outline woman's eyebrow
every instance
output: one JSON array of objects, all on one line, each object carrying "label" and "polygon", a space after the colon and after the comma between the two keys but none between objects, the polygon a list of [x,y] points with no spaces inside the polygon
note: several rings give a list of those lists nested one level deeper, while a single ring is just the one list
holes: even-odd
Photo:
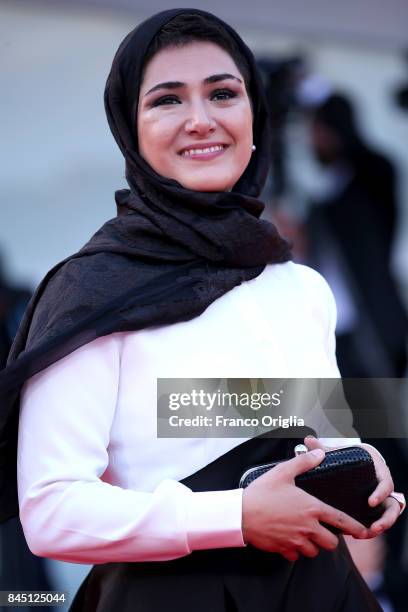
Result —
[{"label": "woman's eyebrow", "polygon": [[[167,81],[156,85],[143,95],[144,97],[153,92],[160,89],[166,89],[166,90],[182,88],[187,84],[179,81]],[[219,74],[215,74],[205,78],[203,81],[204,84],[209,84],[220,81],[225,80],[232,79],[242,83],[242,80],[235,76],[229,73],[221,73]]]}]

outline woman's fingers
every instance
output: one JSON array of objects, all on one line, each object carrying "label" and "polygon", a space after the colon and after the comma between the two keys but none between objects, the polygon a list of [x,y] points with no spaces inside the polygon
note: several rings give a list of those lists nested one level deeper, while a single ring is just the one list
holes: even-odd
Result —
[{"label": "woman's fingers", "polygon": [[275,470],[275,474],[279,473],[287,482],[292,482],[295,477],[315,467],[321,463],[325,455],[324,451],[320,449],[316,449],[311,451],[303,453],[287,461],[281,463],[270,471]]},{"label": "woman's fingers", "polygon": [[380,454],[373,446],[362,443],[362,447],[368,451],[372,457],[374,463],[376,475],[379,482],[372,494],[368,497],[368,502],[371,507],[374,507],[384,501],[394,489],[394,483],[389,468]]},{"label": "woman's fingers", "polygon": [[339,542],[337,536],[324,527],[319,523],[318,524],[315,533],[311,536],[314,542],[319,546],[327,550],[334,550],[337,546]]},{"label": "woman's fingers", "polygon": [[387,497],[384,502],[385,510],[381,518],[374,522],[369,528],[367,537],[369,538],[378,536],[379,534],[388,529],[395,523],[399,516],[400,512],[400,506],[397,500],[391,497]]},{"label": "woman's fingers", "polygon": [[320,506],[318,519],[341,530],[344,533],[351,535],[356,538],[367,538],[367,529],[359,522],[347,514],[321,501]]},{"label": "woman's fingers", "polygon": [[379,482],[376,488],[373,493],[369,496],[368,502],[371,507],[375,507],[376,506],[385,500],[394,489],[394,484],[389,470],[386,464],[382,461],[375,461],[375,466],[377,477]]},{"label": "woman's fingers", "polygon": [[309,450],[317,449],[321,448],[319,449],[325,450],[323,445],[318,438],[315,437],[311,435],[304,437],[304,443]]},{"label": "woman's fingers", "polygon": [[301,545],[299,545],[298,549],[304,556],[311,557],[311,558],[316,557],[319,553],[319,549],[313,542],[309,540],[305,540]]},{"label": "woman's fingers", "polygon": [[[300,552],[304,556],[312,558],[315,557],[319,554],[321,548],[328,550],[334,550],[338,544],[338,538],[328,530],[326,529],[317,522],[316,530],[312,533],[304,538],[302,542],[297,545],[295,549],[285,550],[282,554],[287,558],[292,561],[297,554],[297,558]],[[289,559],[288,554],[291,558]]]},{"label": "woman's fingers", "polygon": [[295,551],[290,551],[286,550],[288,551],[282,551],[282,553],[281,553],[288,561],[293,562],[297,561],[299,558],[299,553]]},{"label": "woman's fingers", "polygon": [[300,554],[310,558],[314,558],[318,555],[320,551],[318,547],[311,541],[306,540],[293,549],[288,549],[282,550],[281,554],[289,561],[293,562],[299,559]]}]

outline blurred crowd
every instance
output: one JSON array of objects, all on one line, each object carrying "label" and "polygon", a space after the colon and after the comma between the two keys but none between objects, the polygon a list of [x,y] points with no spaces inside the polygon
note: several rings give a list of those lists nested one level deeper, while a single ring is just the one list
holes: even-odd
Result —
[{"label": "blurred crowd", "polygon": [[[406,379],[408,321],[406,303],[402,285],[393,272],[392,257],[396,234],[406,202],[398,201],[398,171],[393,160],[370,144],[362,134],[357,105],[350,94],[333,89],[324,79],[307,73],[303,59],[297,57],[281,61],[261,60],[269,100],[274,133],[272,138],[273,162],[270,180],[263,199],[268,203],[268,215],[277,225],[284,236],[292,240],[295,261],[311,266],[323,275],[333,291],[337,304],[336,353],[340,372],[345,379]],[[406,609],[408,598],[407,520],[405,516],[384,536],[362,542],[347,538],[353,558],[386,612],[401,612]],[[378,437],[378,431],[375,438],[362,437],[363,441],[374,444],[386,458],[395,482],[395,490],[408,491],[408,442],[406,438]],[[354,416],[355,425],[359,431],[359,396],[348,393],[345,380],[345,392]],[[400,112],[407,112],[406,88],[402,88],[394,98]],[[365,384],[364,395],[367,401],[369,386]],[[371,398],[376,401],[374,383]],[[400,411],[394,415],[397,422],[401,417]],[[406,400],[401,399],[403,414]]]}]

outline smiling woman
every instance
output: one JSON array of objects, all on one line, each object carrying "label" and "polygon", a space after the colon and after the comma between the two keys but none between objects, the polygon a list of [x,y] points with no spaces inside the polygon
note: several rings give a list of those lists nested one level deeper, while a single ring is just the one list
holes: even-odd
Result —
[{"label": "smiling woman", "polygon": [[[317,448],[268,471],[244,490],[238,486],[241,474],[250,466],[288,458],[310,430],[307,426],[275,431],[273,437],[235,438],[215,436],[157,438],[157,378],[228,379],[244,378],[339,377],[334,345],[335,305],[331,291],[319,273],[291,261],[290,247],[272,224],[259,218],[265,206],[258,199],[269,169],[270,141],[265,96],[253,54],[230,26],[213,15],[196,9],[175,9],[156,14],[126,35],[115,56],[105,89],[105,107],[110,128],[126,160],[127,188],[116,191],[117,216],[105,223],[79,252],[56,265],[44,278],[28,308],[0,382],[1,515],[4,520],[19,513],[27,542],[33,554],[71,562],[95,564],[72,602],[72,612],[163,612],[253,611],[266,612],[366,612],[380,610],[350,558],[343,539],[327,529],[328,524],[356,537],[371,537],[392,525],[400,512],[387,466],[372,448],[379,484],[369,503],[374,506],[384,502],[385,512],[370,528],[296,487],[294,477],[321,463],[325,452]],[[339,443],[330,427],[307,445],[329,447]],[[360,444],[359,438],[342,440],[343,445]]]},{"label": "smiling woman", "polygon": [[[210,42],[195,41],[186,45],[162,49],[148,62],[140,93],[137,121],[140,153],[153,169],[161,175],[175,179],[186,188],[202,191],[229,191],[245,171],[252,153],[252,112],[249,98],[243,78],[232,58],[224,49]],[[163,82],[169,74],[173,76],[171,82]],[[215,65],[219,74],[211,74]]]}]

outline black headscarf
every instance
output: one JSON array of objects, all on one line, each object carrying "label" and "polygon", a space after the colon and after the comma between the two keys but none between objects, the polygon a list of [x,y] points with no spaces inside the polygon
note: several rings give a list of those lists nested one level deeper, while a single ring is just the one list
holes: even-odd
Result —
[{"label": "black headscarf", "polygon": [[[284,262],[291,258],[289,246],[273,225],[259,218],[264,205],[257,200],[268,172],[270,143],[265,100],[261,82],[252,53],[233,29],[213,15],[197,9],[173,9],[156,14],[129,33],[121,44],[115,56],[105,89],[105,104],[109,125],[126,161],[126,176],[130,189],[116,191],[117,216],[104,224],[80,251],[56,265],[41,282],[28,307],[10,353],[7,368],[0,373],[0,521],[18,514],[16,479],[16,454],[20,389],[27,379],[88,342],[107,334],[188,320],[199,315],[215,300],[242,282],[254,278],[262,272],[266,264]],[[254,111],[254,140],[257,148],[244,174],[230,192],[198,192],[184,188],[177,181],[159,176],[138,154],[135,120],[144,57],[151,41],[163,25],[177,15],[185,12],[202,15],[221,24],[234,39],[250,66],[251,94]]]}]

